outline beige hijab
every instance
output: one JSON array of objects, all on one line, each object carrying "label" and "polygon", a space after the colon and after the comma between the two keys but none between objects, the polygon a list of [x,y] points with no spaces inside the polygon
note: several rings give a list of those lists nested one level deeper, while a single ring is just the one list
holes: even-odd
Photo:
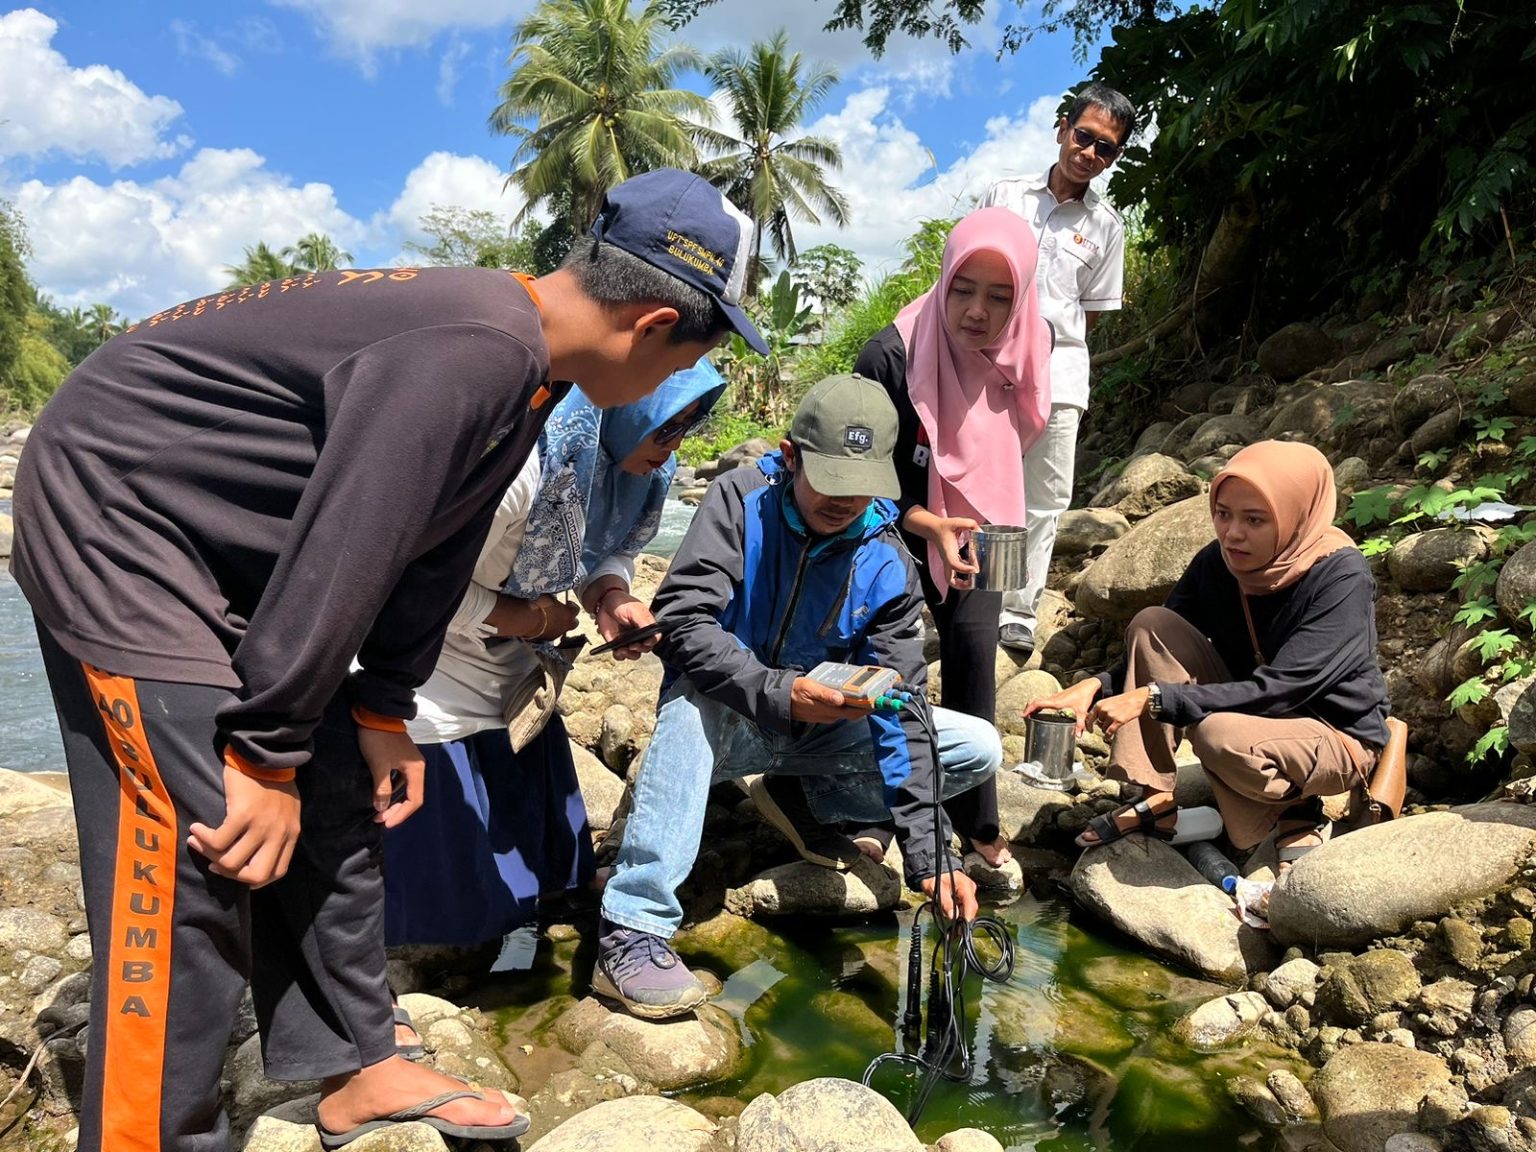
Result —
[{"label": "beige hijab", "polygon": [[1238,452],[1212,482],[1209,497],[1213,517],[1217,496],[1225,482],[1235,477],[1247,481],[1260,493],[1277,525],[1277,553],[1266,566],[1252,572],[1233,573],[1244,593],[1251,595],[1269,594],[1300,580],[1315,562],[1336,551],[1355,546],[1350,536],[1333,526],[1337,500],[1331,467],[1318,449],[1303,443],[1268,440],[1252,444]]}]

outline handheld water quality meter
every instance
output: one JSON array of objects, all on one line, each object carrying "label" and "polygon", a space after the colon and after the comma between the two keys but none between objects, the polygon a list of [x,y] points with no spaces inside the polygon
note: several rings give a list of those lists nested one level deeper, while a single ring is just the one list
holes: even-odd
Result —
[{"label": "handheld water quality meter", "polygon": [[893,670],[873,665],[857,665],[827,661],[819,664],[807,674],[811,680],[835,689],[845,695],[847,706],[871,709],[899,706],[899,701],[889,699],[887,694],[901,683],[901,676]]}]

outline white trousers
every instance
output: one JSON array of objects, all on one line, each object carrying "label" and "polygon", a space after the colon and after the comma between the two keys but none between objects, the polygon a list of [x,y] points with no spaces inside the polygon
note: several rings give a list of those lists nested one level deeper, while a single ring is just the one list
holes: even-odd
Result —
[{"label": "white trousers", "polygon": [[1055,403],[1042,436],[1026,451],[1023,458],[1027,519],[1027,583],[1024,590],[1004,593],[1000,624],[1021,624],[1033,638],[1039,604],[1045,586],[1059,519],[1071,502],[1076,442],[1083,410],[1075,406]]}]

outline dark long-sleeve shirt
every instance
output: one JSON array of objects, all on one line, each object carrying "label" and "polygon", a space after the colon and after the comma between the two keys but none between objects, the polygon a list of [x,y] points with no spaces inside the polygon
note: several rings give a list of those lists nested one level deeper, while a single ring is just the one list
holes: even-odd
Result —
[{"label": "dark long-sleeve shirt", "polygon": [[[1256,660],[1243,613],[1238,583],[1221,558],[1219,543],[1212,541],[1195,556],[1165,604],[1193,625],[1213,643],[1235,679],[1223,684],[1160,684],[1164,720],[1179,727],[1197,724],[1213,712],[1236,712],[1269,717],[1309,715],[1376,748],[1385,745],[1388,690],[1376,659],[1377,637],[1374,613],[1375,583],[1365,559],[1357,549],[1344,548],[1317,561],[1299,581],[1272,594],[1247,598],[1264,662]],[[1099,677],[1107,694],[1124,691],[1125,663]]]},{"label": "dark long-sleeve shirt", "polygon": [[514,276],[485,269],[396,269],[313,274],[205,297],[150,318],[97,350],[63,384],[32,430],[16,481],[13,571],[41,621],[76,658],[129,677],[225,686],[237,696],[217,717],[222,736],[237,753],[259,767],[288,768],[308,759],[310,734],[357,654],[352,698],[375,713],[413,716],[412,689],[430,675],[449,619],[467,584],[497,500],[532,449],[552,402],[545,384],[548,362],[536,304]]},{"label": "dark long-sleeve shirt", "polygon": [[[854,372],[879,383],[885,388],[898,414],[898,434],[893,460],[902,493],[896,503],[903,518],[913,506],[925,506],[929,500],[928,481],[930,453],[926,433],[908,392],[906,346],[893,323],[881,330],[865,344],[855,363]],[[913,549],[916,556],[927,556],[925,546]],[[915,538],[909,537],[909,547]]]}]

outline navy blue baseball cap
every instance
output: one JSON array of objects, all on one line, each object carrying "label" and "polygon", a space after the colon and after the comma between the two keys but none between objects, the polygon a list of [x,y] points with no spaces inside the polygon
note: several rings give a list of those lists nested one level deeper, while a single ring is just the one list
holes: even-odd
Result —
[{"label": "navy blue baseball cap", "polygon": [[713,297],[732,326],[758,354],[767,354],[768,346],[739,304],[751,257],[752,221],[702,176],[667,167],[633,177],[608,190],[590,234],[633,255]]}]

